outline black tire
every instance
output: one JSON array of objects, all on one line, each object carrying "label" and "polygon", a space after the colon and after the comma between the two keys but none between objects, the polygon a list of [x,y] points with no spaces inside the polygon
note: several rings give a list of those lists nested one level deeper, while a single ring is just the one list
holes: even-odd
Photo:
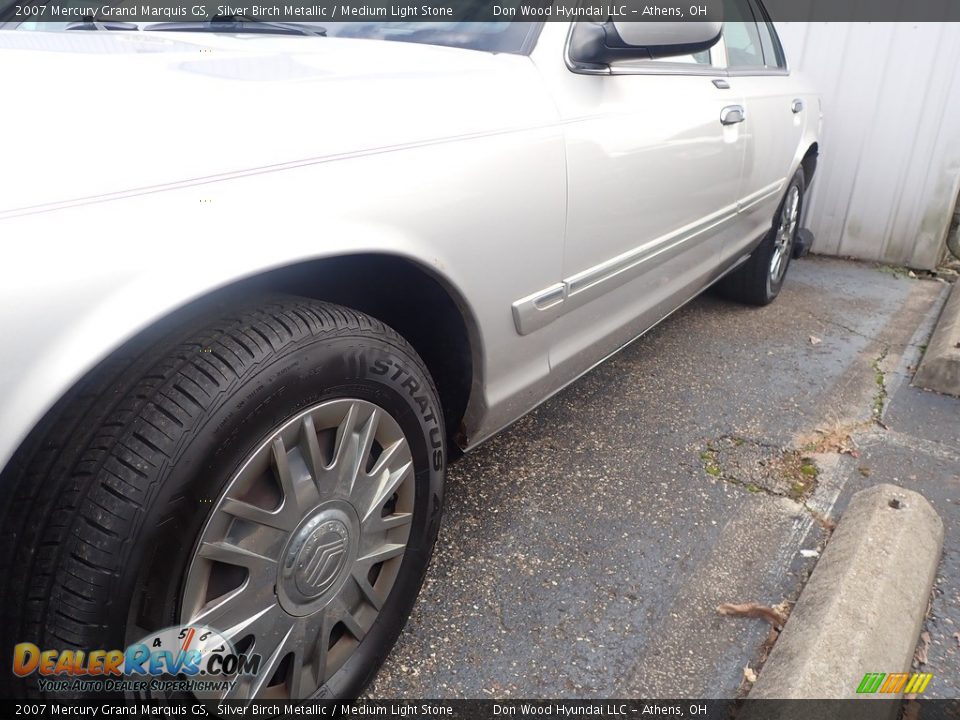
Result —
[{"label": "black tire", "polygon": [[801,218],[805,189],[805,176],[802,168],[799,168],[789,183],[776,213],[770,230],[745,263],[718,283],[717,288],[722,295],[732,300],[755,306],[764,306],[770,304],[779,295],[791,261],[799,224],[799,220],[792,232],[786,254],[786,265],[778,279],[771,278],[771,267],[776,247],[777,234],[785,204],[792,188],[796,187],[799,191],[797,214]]},{"label": "black tire", "polygon": [[[189,322],[189,326],[156,333],[151,342],[112,360],[74,391],[4,471],[2,488],[7,500],[0,522],[3,542],[3,656],[12,658],[14,643],[31,642],[43,648],[101,649],[126,648],[128,622],[136,615],[137,627],[156,629],[177,625],[184,572],[211,506],[204,499],[216,496],[235,466],[278,424],[316,403],[349,395],[379,405],[394,417],[410,447],[414,470],[413,515],[409,539],[397,578],[372,628],[343,666],[320,689],[316,696],[351,698],[361,693],[390,651],[410,613],[424,577],[439,528],[446,456],[442,411],[432,379],[417,353],[396,332],[362,313],[328,303],[286,296],[266,298],[237,310],[221,308]],[[17,682],[4,696],[39,697],[35,674]]]}]

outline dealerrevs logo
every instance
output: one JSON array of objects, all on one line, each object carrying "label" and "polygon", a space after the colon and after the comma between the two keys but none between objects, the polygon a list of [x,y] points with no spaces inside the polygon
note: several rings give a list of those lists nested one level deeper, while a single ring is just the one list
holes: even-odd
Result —
[{"label": "dealerrevs logo", "polygon": [[255,675],[260,667],[261,655],[237,653],[232,645],[217,631],[206,626],[190,625],[170,627],[148,636],[122,650],[103,650],[42,649],[35,644],[26,642],[15,645],[13,659],[13,673],[21,678],[36,674],[41,691],[54,691],[76,690],[89,692],[142,691],[167,692],[184,691],[221,693],[229,690],[239,675]]}]

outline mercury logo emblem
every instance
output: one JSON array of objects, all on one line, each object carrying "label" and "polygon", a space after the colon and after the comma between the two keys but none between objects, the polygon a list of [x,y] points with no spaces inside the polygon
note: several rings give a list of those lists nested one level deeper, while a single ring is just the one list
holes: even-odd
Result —
[{"label": "mercury logo emblem", "polygon": [[348,546],[348,532],[346,526],[338,520],[330,520],[317,527],[302,546],[297,558],[295,572],[295,582],[298,589],[307,597],[319,596],[331,587],[338,577],[346,559]]}]

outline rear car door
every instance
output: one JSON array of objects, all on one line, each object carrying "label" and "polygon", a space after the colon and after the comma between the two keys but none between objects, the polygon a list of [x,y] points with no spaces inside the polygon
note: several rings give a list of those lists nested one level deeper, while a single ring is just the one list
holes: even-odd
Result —
[{"label": "rear car door", "polygon": [[724,259],[739,255],[758,236],[769,228],[784,191],[804,127],[804,114],[809,111],[803,100],[794,92],[783,50],[773,25],[762,6],[755,0],[726,0],[723,39],[726,53],[728,79],[732,89],[743,101],[746,113],[743,131],[745,150],[742,178],[738,194],[741,234],[723,248]]}]

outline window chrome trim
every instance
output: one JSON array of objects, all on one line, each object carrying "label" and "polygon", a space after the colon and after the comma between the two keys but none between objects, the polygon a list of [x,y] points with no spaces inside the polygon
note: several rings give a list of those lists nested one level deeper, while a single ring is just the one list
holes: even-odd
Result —
[{"label": "window chrome trim", "polygon": [[[638,65],[626,66],[618,65],[610,66],[608,74],[613,75],[659,75],[682,76],[708,76],[713,77],[725,75],[725,69],[713,65],[670,63],[664,63],[663,67],[655,65]],[[654,63],[657,61],[643,61]]]},{"label": "window chrome trim", "polygon": [[[790,76],[790,68],[786,53],[773,22],[761,0],[746,0],[751,15],[754,19],[754,24],[758,26],[762,23],[766,25],[770,32],[773,44],[783,59],[783,67],[778,66],[774,67],[765,64],[763,67],[753,67],[729,68],[729,62],[727,68],[731,77],[764,76]],[[766,62],[766,54],[763,50],[761,41],[761,54]],[[725,39],[721,32],[721,42],[725,43]],[[756,11],[759,11],[759,18]]]},{"label": "window chrome trim", "polygon": [[788,76],[790,72],[790,66],[786,51],[780,38],[775,25],[769,13],[762,0],[753,0],[762,17],[758,22],[762,21],[767,25],[770,31],[775,47],[783,61],[783,67],[778,69],[785,72]]},{"label": "window chrome trim", "polygon": [[727,68],[725,74],[729,77],[773,76],[788,76],[792,73],[787,69],[775,68]]}]

